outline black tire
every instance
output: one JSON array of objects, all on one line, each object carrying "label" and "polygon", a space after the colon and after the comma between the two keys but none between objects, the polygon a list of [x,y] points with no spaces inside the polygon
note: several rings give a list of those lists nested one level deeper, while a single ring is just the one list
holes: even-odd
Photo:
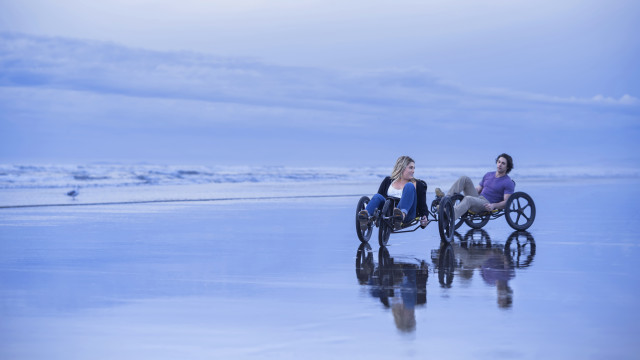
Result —
[{"label": "black tire", "polygon": [[360,224],[358,216],[360,211],[365,209],[370,200],[368,196],[364,196],[359,199],[357,206],[356,213],[356,229],[357,235],[359,239],[362,243],[367,243],[370,239],[371,235],[373,231],[373,224],[374,223],[370,222],[366,230],[364,231],[360,228]]},{"label": "black tire", "polygon": [[504,251],[505,254],[515,268],[525,268],[531,265],[535,256],[536,250],[536,245],[533,237],[528,231],[514,231],[509,237],[505,244]]},{"label": "black tire", "polygon": [[[393,214],[393,201],[387,199],[384,204],[381,213],[381,218],[379,229],[379,245],[384,248],[387,244],[392,231],[392,227],[390,226],[391,222],[391,218]],[[383,219],[387,217],[387,220]]]},{"label": "black tire", "polygon": [[483,216],[468,214],[464,221],[467,225],[473,229],[480,229],[486,225],[490,219],[490,214],[487,214]]},{"label": "black tire", "polygon": [[[464,197],[462,194],[455,193],[451,198],[452,203],[455,210],[455,206],[461,202]],[[456,220],[455,223],[455,228],[456,230],[460,228],[464,222],[464,220],[462,216],[461,218]]]},{"label": "black tire", "polygon": [[441,199],[438,209],[438,226],[441,239],[444,242],[449,243],[453,240],[453,236],[455,231],[455,222],[453,205],[450,197],[446,196]]},{"label": "black tire", "polygon": [[535,204],[530,196],[523,192],[516,192],[509,197],[505,209],[505,215],[508,225],[515,230],[526,230],[533,224],[536,214]]}]

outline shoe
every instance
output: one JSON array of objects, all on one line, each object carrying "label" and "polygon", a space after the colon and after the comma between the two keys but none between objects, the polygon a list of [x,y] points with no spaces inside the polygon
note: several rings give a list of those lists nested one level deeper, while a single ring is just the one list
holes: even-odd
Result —
[{"label": "shoe", "polygon": [[441,198],[445,196],[444,192],[439,188],[436,188],[435,191],[436,197]]},{"label": "shoe", "polygon": [[401,229],[405,214],[404,214],[400,209],[396,208],[393,211],[393,219],[394,229],[397,230]]},{"label": "shoe", "polygon": [[360,224],[360,228],[362,232],[365,232],[367,229],[369,225],[369,215],[367,210],[361,210],[358,214],[358,219]]}]

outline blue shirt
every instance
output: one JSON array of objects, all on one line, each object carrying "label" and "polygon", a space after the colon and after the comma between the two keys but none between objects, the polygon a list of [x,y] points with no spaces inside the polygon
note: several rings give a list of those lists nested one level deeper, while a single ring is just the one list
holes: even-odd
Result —
[{"label": "blue shirt", "polygon": [[496,172],[488,172],[483,178],[479,184],[483,188],[480,194],[484,197],[491,203],[497,203],[503,201],[505,194],[513,194],[515,189],[515,184],[508,175],[496,178],[495,176]]}]

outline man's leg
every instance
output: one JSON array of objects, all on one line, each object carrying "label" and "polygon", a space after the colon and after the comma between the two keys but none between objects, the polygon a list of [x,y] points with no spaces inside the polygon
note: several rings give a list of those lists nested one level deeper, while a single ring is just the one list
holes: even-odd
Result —
[{"label": "man's leg", "polygon": [[463,215],[469,210],[476,212],[480,212],[485,211],[484,204],[490,203],[482,196],[475,197],[471,196],[465,196],[459,204],[454,207],[455,219],[459,218]]},{"label": "man's leg", "polygon": [[465,196],[469,196],[478,197],[479,195],[471,179],[467,176],[462,176],[452,185],[447,194],[449,197],[456,193],[460,194],[464,193]]}]

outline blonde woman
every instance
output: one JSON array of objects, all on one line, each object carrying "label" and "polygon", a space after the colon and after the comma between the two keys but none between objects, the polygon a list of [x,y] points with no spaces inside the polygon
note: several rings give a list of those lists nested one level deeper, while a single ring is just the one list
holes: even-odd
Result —
[{"label": "blonde woman", "polygon": [[397,208],[394,209],[394,229],[400,229],[403,223],[409,223],[417,217],[421,217],[420,222],[422,226],[426,226],[428,222],[426,215],[427,214],[426,195],[426,188],[422,182],[417,180],[413,177],[415,170],[415,162],[410,156],[400,156],[397,160],[393,170],[390,176],[385,177],[380,186],[377,193],[372,197],[365,210],[360,211],[358,218],[362,229],[366,229],[370,218],[377,209],[381,209],[385,202],[386,198],[390,196],[400,198]]}]

